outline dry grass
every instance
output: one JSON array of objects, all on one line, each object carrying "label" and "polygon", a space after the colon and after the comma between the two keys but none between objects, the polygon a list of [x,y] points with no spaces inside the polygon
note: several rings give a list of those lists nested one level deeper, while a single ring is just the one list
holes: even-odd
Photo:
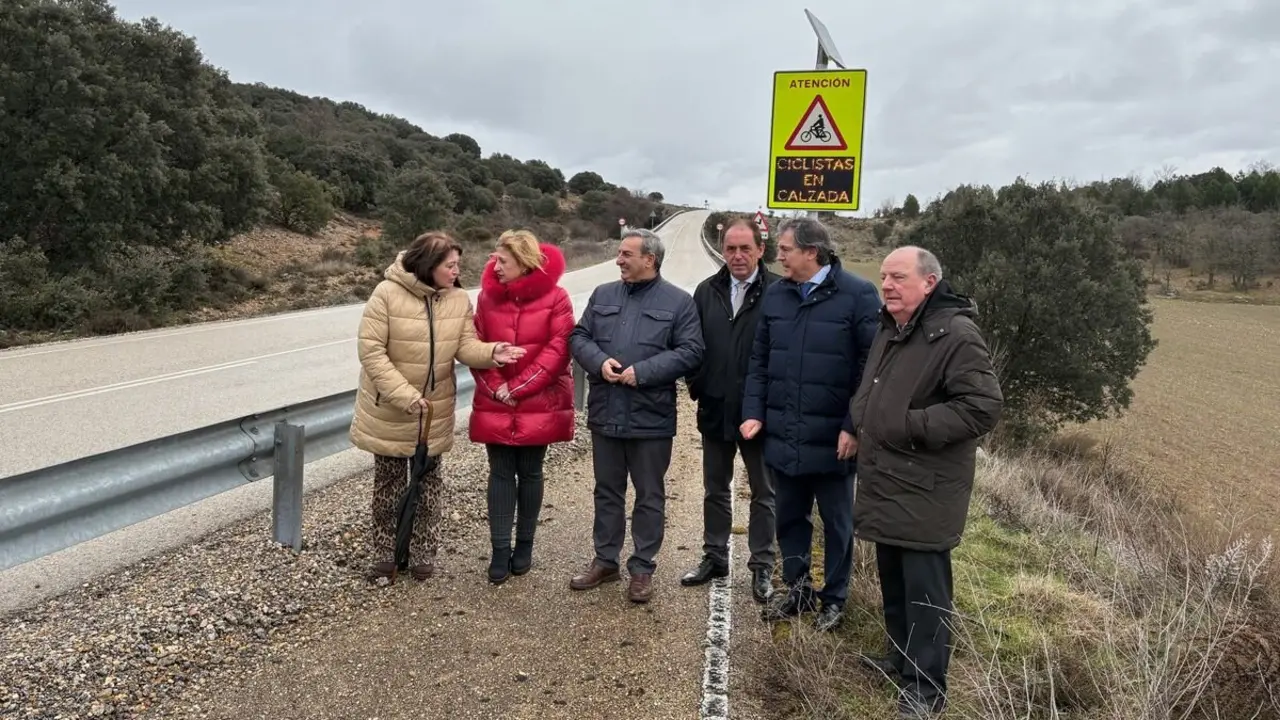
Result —
[{"label": "dry grass", "polygon": [[[964,543],[954,553],[957,612],[953,640],[956,647],[949,675],[949,718],[1080,718],[1116,720],[1280,717],[1280,641],[1271,599],[1259,589],[1268,572],[1271,544],[1241,539],[1212,553],[1203,534],[1178,522],[1178,505],[1152,503],[1140,482],[1108,463],[1106,454],[1089,452],[1083,459],[1059,455],[981,460],[979,484]],[[759,675],[775,717],[865,719],[891,717],[897,691],[890,681],[858,666],[858,653],[879,653],[884,645],[878,591],[870,549],[860,543],[845,627],[834,636],[818,636],[805,623],[779,625],[773,643],[746,662]]]},{"label": "dry grass", "polygon": [[1122,461],[1169,489],[1196,514],[1229,535],[1243,529],[1266,535],[1280,531],[1280,378],[1280,309],[1273,307],[1156,300],[1153,333],[1160,343],[1134,382],[1135,401],[1124,417],[1091,426],[1093,434],[1118,446]]}]

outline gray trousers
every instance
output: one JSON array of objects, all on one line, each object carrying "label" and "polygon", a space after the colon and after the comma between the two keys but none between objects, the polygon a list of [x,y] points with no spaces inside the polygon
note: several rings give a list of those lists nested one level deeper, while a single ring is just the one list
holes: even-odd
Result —
[{"label": "gray trousers", "polygon": [[646,574],[654,572],[656,565],[654,560],[662,545],[665,527],[665,476],[671,461],[673,439],[622,439],[608,437],[593,431],[592,438],[594,478],[594,543],[597,562],[607,567],[617,568],[626,530],[625,498],[629,474],[636,493],[631,522],[633,553],[626,563],[630,574]]},{"label": "gray trousers", "polygon": [[704,529],[704,554],[723,567],[728,563],[727,545],[732,528],[731,494],[735,455],[740,451],[746,468],[751,495],[748,531],[749,559],[747,565],[750,570],[773,570],[775,559],[773,544],[775,537],[775,494],[772,475],[763,462],[763,442],[759,440],[725,441],[703,435],[703,455],[704,503],[703,507]]}]

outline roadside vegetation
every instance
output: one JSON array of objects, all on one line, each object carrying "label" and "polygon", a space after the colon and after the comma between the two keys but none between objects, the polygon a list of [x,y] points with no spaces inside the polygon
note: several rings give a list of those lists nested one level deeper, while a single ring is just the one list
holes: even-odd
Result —
[{"label": "roadside vegetation", "polygon": [[496,151],[485,156],[476,140],[460,133],[433,136],[411,122],[351,103],[303,96],[285,89],[235,83],[204,60],[194,40],[154,20],[125,23],[105,0],[13,0],[0,6],[0,168],[0,346],[88,334],[105,334],[196,320],[361,301],[399,248],[424,228],[451,229],[466,244],[464,281],[472,284],[493,240],[505,229],[522,226],[563,247],[573,268],[608,258],[620,217],[637,226],[659,222],[672,211],[660,193],[619,187],[588,170],[569,176],[541,159],[521,160]]},{"label": "roadside vegetation", "polygon": [[[1135,199],[1121,192],[1128,180],[1079,187],[1018,181],[999,189],[960,186],[916,213],[888,206],[870,220],[830,219],[846,266],[875,280],[879,260],[892,247],[917,243],[937,252],[953,285],[976,300],[1008,400],[1005,418],[985,444],[965,538],[954,554],[957,610],[948,718],[1081,718],[1117,720],[1168,718],[1280,718],[1280,584],[1271,566],[1280,505],[1257,481],[1280,467],[1280,448],[1266,438],[1280,403],[1280,312],[1269,306],[1280,253],[1276,208],[1256,199],[1280,178],[1265,167],[1232,178],[1219,171],[1163,181]],[[873,548],[858,542],[854,584],[845,626],[833,637],[815,634],[806,622],[778,626],[774,643],[749,657],[776,717],[871,719],[892,715],[893,683],[858,664],[858,653],[879,654],[885,647]],[[1229,195],[1235,187],[1232,204],[1170,206],[1170,197]],[[1237,306],[1177,301],[1223,299],[1229,292]],[[1250,257],[1253,270],[1233,274]]]}]

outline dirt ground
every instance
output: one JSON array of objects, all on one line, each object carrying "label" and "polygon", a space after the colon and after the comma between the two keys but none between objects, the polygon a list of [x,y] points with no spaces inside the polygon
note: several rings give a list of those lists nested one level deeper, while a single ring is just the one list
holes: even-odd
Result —
[{"label": "dirt ground", "polygon": [[[326,622],[304,622],[272,639],[271,649],[246,657],[209,692],[181,692],[159,704],[153,717],[257,718],[397,717],[506,718],[697,718],[702,695],[704,650],[707,635],[708,587],[681,588],[677,578],[701,557],[702,493],[700,451],[693,404],[681,394],[679,431],[667,480],[667,529],[650,604],[637,606],[624,599],[626,580],[586,592],[571,592],[567,581],[591,557],[592,483],[589,434],[580,418],[577,439],[548,460],[544,505],[532,572],[495,587],[486,581],[487,525],[483,520],[484,465],[479,447],[462,444],[450,460],[451,481],[469,489],[455,500],[450,549],[439,576],[420,584],[407,578],[391,588],[364,592],[378,599],[361,608],[358,600]],[[337,511],[361,524],[370,478],[361,476],[309,499],[313,531],[326,538],[332,531],[314,523]],[[751,602],[744,550],[736,552],[732,645],[746,645],[763,640],[758,606]],[[730,663],[732,717],[753,718],[759,706]],[[737,515],[745,523],[747,501],[739,495]],[[621,560],[630,550],[629,529]],[[329,554],[324,542],[316,550]]]},{"label": "dirt ground", "polygon": [[1280,392],[1280,307],[1155,299],[1154,335],[1160,343],[1134,382],[1135,400],[1123,417],[1093,425],[1092,431],[1113,442],[1119,455],[1163,485],[1174,489],[1180,499],[1227,531],[1234,525],[1270,535],[1280,530]]}]

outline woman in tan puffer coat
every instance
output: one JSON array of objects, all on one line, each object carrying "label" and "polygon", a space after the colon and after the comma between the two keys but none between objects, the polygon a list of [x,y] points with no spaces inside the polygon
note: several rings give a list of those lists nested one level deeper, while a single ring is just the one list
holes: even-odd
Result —
[{"label": "woman in tan puffer coat", "polygon": [[[407,470],[418,441],[420,424],[425,424],[429,455],[438,459],[453,446],[456,397],[455,360],[478,369],[497,367],[522,357],[525,350],[505,343],[483,343],[475,337],[471,299],[458,281],[461,246],[442,231],[421,234],[384,272],[384,276],[367,301],[359,328],[358,351],[362,367],[354,416],[349,432],[353,445],[376,456],[372,504],[372,551],[376,558],[369,577],[395,577],[394,545],[397,501],[407,485]],[[433,574],[443,508],[441,467],[438,461],[423,483],[410,544],[410,570],[415,579],[424,580]],[[434,373],[427,372],[433,353],[430,320],[434,327]]]}]

